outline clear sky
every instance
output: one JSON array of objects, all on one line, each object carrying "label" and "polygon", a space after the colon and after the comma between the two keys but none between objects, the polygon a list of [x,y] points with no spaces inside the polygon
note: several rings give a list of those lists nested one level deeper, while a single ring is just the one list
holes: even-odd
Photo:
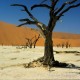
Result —
[{"label": "clear sky", "polygon": [[[27,12],[21,12],[22,7],[13,7],[9,5],[17,3],[22,4],[26,4],[24,5],[28,6],[28,7],[30,11],[30,6],[31,6],[36,3],[39,3],[43,0],[0,0],[0,21],[3,21],[9,23],[18,25],[22,23],[17,20],[24,18],[26,18],[29,16],[25,13]],[[62,20],[62,22],[58,21],[54,30],[54,31],[59,32],[64,32],[75,33],[80,34],[80,7],[76,8],[75,8],[64,14],[65,15],[61,18]],[[46,24],[47,26],[49,18],[49,14],[47,13],[49,13],[48,9],[44,8],[38,8],[34,9],[33,11],[31,11],[34,16],[40,21]],[[60,7],[63,2],[66,1],[71,1],[69,0],[60,0],[60,4],[59,2],[58,7]],[[29,25],[27,26],[35,27],[37,26]],[[45,3],[49,4],[49,0]],[[80,2],[80,0],[77,1]]]}]

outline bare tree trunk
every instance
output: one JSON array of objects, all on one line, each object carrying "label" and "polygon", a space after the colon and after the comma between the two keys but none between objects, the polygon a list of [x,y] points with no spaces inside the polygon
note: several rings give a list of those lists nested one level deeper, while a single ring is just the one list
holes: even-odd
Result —
[{"label": "bare tree trunk", "polygon": [[52,32],[49,32],[45,39],[45,45],[44,56],[44,60],[43,64],[46,65],[51,65],[54,60],[55,62],[53,52],[53,45],[52,36]]}]

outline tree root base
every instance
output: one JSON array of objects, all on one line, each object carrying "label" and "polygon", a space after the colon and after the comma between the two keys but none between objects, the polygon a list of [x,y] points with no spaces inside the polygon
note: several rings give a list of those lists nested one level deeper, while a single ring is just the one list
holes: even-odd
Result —
[{"label": "tree root base", "polygon": [[52,65],[44,65],[43,62],[43,57],[39,58],[38,59],[31,62],[23,65],[25,68],[29,68],[42,67],[48,67],[49,66],[49,68],[55,67],[68,68],[73,68],[77,67],[73,64],[64,63],[57,61],[53,61],[53,64]]}]

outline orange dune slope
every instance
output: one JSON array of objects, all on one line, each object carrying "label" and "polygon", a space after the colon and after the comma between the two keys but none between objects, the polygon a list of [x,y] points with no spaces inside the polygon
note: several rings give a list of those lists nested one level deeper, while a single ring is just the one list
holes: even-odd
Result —
[{"label": "orange dune slope", "polygon": [[3,45],[25,45],[26,43],[26,39],[24,38],[29,38],[30,39],[36,35],[39,35],[36,33],[37,32],[32,29],[27,27],[16,27],[16,25],[8,24],[9,23],[0,22],[0,44]]},{"label": "orange dune slope", "polygon": [[[27,41],[25,38],[29,38],[30,39],[34,37],[39,35],[38,31],[28,27],[16,27],[16,25],[10,24],[4,22],[0,22],[0,45],[25,45]],[[53,37],[53,41],[55,46],[59,44],[60,44],[60,45],[64,43],[64,45],[67,41],[71,46],[79,47],[80,45],[80,34],[74,34],[66,33],[58,32],[54,32],[53,35],[54,39]],[[37,43],[37,46],[43,46],[44,44],[44,39],[42,38],[40,38]]]}]

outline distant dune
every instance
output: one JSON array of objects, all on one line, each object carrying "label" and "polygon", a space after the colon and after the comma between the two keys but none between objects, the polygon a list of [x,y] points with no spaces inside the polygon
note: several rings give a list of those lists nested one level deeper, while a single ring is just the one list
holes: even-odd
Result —
[{"label": "distant dune", "polygon": [[[25,38],[29,38],[30,39],[33,38],[34,41],[35,38],[32,37],[34,37],[39,35],[38,31],[28,27],[16,27],[16,25],[10,24],[4,22],[0,22],[0,45],[25,45],[27,41]],[[55,46],[59,44],[62,45],[62,44],[66,44],[67,41],[71,46],[78,47],[80,46],[80,34],[74,34],[66,33],[58,32],[54,32],[53,35],[54,39],[53,40]],[[42,38],[40,38],[37,43],[37,46],[43,46],[44,44],[44,39]]]}]

